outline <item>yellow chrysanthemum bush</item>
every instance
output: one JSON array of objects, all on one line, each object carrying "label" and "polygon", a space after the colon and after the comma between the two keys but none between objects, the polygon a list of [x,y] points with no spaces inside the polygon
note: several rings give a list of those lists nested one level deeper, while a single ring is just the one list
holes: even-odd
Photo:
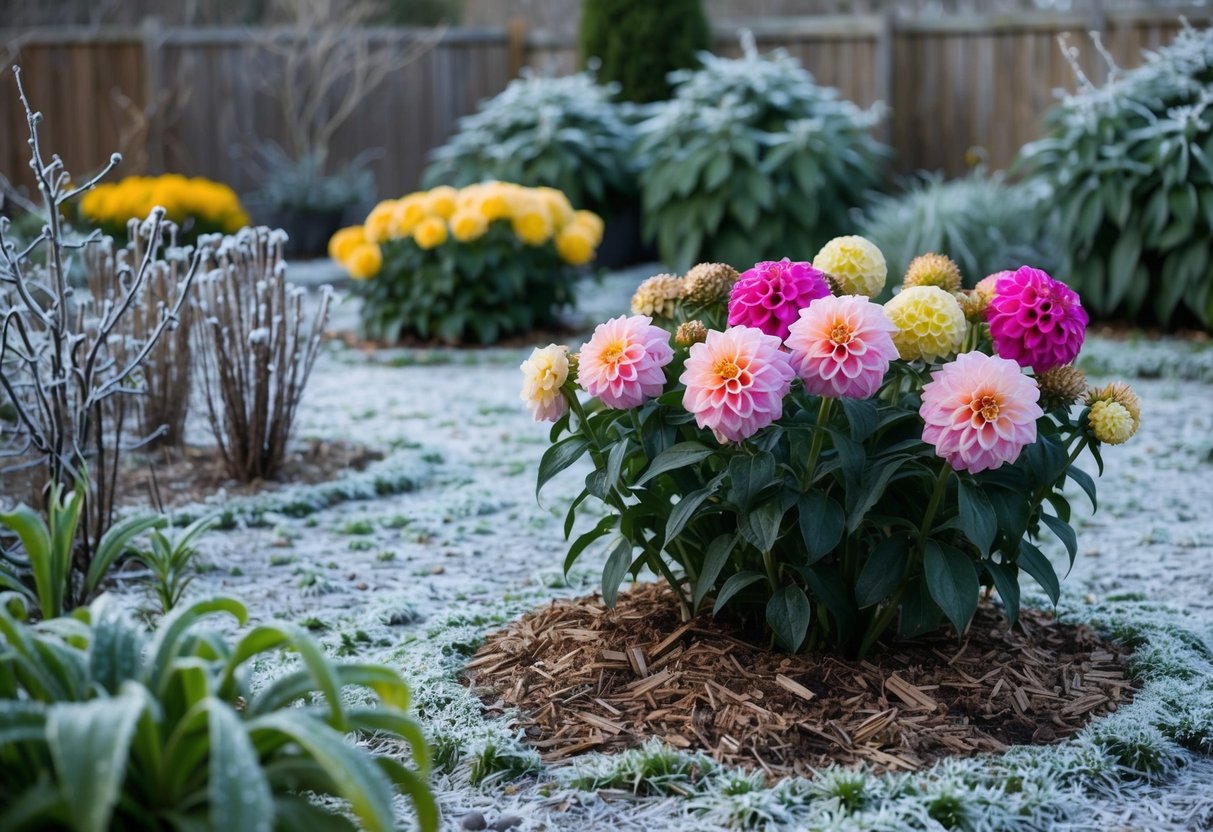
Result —
[{"label": "yellow chrysanthemum bush", "polygon": [[559,310],[572,304],[578,271],[593,260],[604,231],[602,220],[592,212],[576,209],[563,192],[547,187],[530,188],[503,182],[487,182],[460,188],[441,186],[377,204],[361,225],[340,230],[329,241],[329,255],[362,285],[362,325],[369,338],[394,341],[407,336],[450,343],[473,342],[488,344],[508,336],[555,324]]},{"label": "yellow chrysanthemum bush", "polygon": [[157,205],[165,210],[165,219],[177,225],[180,242],[195,243],[200,235],[215,233],[229,234],[249,225],[250,220],[235,192],[227,185],[200,177],[188,178],[179,174],[166,174],[158,176],[130,176],[114,183],[100,184],[84,195],[79,204],[79,216],[83,222],[118,240],[125,240],[130,219],[145,219]]}]

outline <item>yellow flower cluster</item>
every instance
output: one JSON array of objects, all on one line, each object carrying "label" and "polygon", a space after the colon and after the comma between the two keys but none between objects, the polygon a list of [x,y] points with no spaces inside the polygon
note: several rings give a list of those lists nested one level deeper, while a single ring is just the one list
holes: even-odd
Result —
[{"label": "yellow flower cluster", "polygon": [[480,239],[494,222],[508,223],[517,239],[528,246],[540,246],[551,242],[564,262],[577,266],[590,262],[601,242],[604,228],[603,221],[595,213],[575,209],[561,190],[545,187],[530,188],[504,182],[489,182],[456,189],[446,185],[412,193],[398,199],[381,201],[368,215],[363,225],[342,230],[330,240],[329,254],[360,280],[378,273],[381,254],[371,270],[373,257],[363,247],[377,248],[381,243],[410,238],[422,249],[434,249],[449,242],[466,243]]},{"label": "yellow flower cluster", "polygon": [[232,233],[249,224],[249,219],[234,191],[226,185],[200,177],[187,178],[177,173],[152,177],[130,176],[118,182],[98,185],[83,196],[80,203],[80,211],[84,218],[97,225],[119,228],[132,218],[141,219],[147,217],[156,206],[164,207],[167,219],[183,226],[190,220],[208,229]]}]

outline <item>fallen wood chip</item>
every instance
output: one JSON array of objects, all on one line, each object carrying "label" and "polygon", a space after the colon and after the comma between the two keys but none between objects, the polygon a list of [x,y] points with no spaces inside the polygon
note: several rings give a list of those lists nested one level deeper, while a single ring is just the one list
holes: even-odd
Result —
[{"label": "fallen wood chip", "polygon": [[809,689],[803,685],[782,674],[777,674],[775,678],[776,683],[782,688],[803,699],[809,701],[815,698],[815,694]]}]

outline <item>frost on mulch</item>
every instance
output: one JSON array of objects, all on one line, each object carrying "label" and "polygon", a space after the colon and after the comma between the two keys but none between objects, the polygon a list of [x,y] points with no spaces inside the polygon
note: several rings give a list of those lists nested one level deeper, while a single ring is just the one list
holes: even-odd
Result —
[{"label": "frost on mulch", "polygon": [[876,770],[916,770],[941,758],[1004,751],[1009,745],[1054,743],[1077,732],[1085,723],[1130,701],[1134,691],[1124,672],[1127,651],[1084,626],[1058,622],[1048,613],[1025,609],[1014,632],[996,607],[983,603],[962,640],[945,633],[900,644],[859,663],[819,654],[787,655],[747,642],[742,632],[705,615],[683,625],[668,586],[646,583],[621,594],[613,611],[597,597],[556,601],[490,636],[467,667],[466,679],[493,713],[517,708],[527,740],[549,762],[584,752],[620,750],[656,737],[675,747],[701,749],[721,763],[766,771],[767,777],[809,776],[815,767],[864,763]]}]

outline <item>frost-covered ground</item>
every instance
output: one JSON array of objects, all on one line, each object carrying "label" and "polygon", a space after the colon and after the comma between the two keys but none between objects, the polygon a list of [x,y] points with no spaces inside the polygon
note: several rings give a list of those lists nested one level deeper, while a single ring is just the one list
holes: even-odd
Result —
[{"label": "frost-covered ground", "polygon": [[[241,521],[239,530],[212,534],[202,544],[208,570],[192,587],[193,594],[229,593],[246,600],[256,618],[284,618],[311,627],[335,653],[389,663],[413,681],[419,711],[439,751],[435,781],[450,829],[471,811],[521,818],[521,829],[701,829],[766,822],[802,828],[941,828],[1190,829],[1213,823],[1213,762],[1181,746],[1211,751],[1213,733],[1213,383],[1213,348],[1096,341],[1087,346],[1092,368],[1124,375],[1138,368],[1155,378],[1133,381],[1143,400],[1143,430],[1129,447],[1107,450],[1099,513],[1079,520],[1081,553],[1061,608],[1142,641],[1143,671],[1151,681],[1139,700],[1070,743],[1047,749],[1018,749],[1001,758],[957,762],[911,778],[832,772],[811,783],[794,781],[769,789],[734,772],[712,771],[692,785],[686,755],[665,756],[657,750],[607,760],[594,756],[557,768],[543,768],[503,721],[484,721],[474,700],[454,676],[484,633],[555,595],[585,593],[596,585],[598,562],[588,556],[566,583],[560,571],[565,549],[560,520],[584,468],[568,470],[546,488],[541,502],[534,497],[534,470],[546,443],[547,427],[533,424],[518,399],[518,365],[528,350],[394,350],[366,353],[334,344],[320,358],[300,414],[298,436],[347,439],[382,448],[389,456],[340,486],[301,487],[243,500],[214,499]],[[624,310],[635,274],[616,276],[584,291],[583,313],[591,320]],[[671,781],[693,792],[692,797],[633,796],[627,786],[641,778],[650,792]],[[352,301],[338,313],[336,326],[352,322]],[[141,589],[129,583],[122,590],[137,604]]]}]

